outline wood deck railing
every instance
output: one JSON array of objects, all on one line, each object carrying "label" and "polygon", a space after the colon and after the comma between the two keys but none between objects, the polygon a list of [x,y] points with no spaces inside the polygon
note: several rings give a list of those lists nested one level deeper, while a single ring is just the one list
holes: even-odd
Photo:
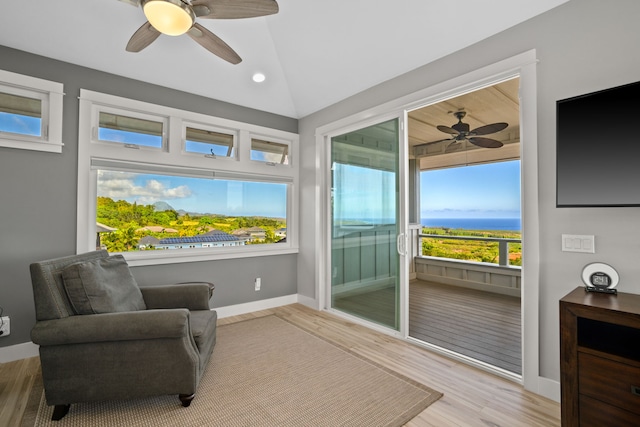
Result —
[{"label": "wood deck railing", "polygon": [[498,242],[500,260],[508,260],[508,243],[521,243],[520,239],[489,238],[470,236],[448,236],[425,234],[421,233],[421,225],[410,226],[411,255],[413,260],[411,268],[412,276],[417,279],[458,286],[517,297],[521,297],[521,267],[508,265],[503,262],[499,263],[491,263],[470,261],[422,255],[422,237],[431,237],[462,240],[474,240]]}]

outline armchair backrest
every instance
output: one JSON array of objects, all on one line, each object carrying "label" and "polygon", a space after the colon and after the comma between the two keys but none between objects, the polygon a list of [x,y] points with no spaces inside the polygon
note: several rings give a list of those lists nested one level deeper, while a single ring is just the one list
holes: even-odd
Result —
[{"label": "armchair backrest", "polygon": [[65,290],[62,280],[62,270],[66,267],[75,263],[109,257],[107,250],[100,250],[78,255],[73,255],[39,262],[31,263],[30,268],[36,313],[36,317],[38,321],[56,319],[68,317],[75,314]]}]

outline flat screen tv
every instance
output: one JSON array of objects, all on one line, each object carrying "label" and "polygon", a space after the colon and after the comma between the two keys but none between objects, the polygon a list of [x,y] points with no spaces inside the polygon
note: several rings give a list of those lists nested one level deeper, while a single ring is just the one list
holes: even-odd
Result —
[{"label": "flat screen tv", "polygon": [[609,207],[640,206],[640,82],[557,101],[557,207]]}]

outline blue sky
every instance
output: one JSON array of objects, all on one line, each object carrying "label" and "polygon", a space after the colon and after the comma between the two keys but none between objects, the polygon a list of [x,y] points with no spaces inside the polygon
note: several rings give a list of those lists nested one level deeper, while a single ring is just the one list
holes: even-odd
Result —
[{"label": "blue sky", "polygon": [[516,218],[520,217],[520,160],[444,169],[421,173],[421,218]]},{"label": "blue sky", "polygon": [[176,210],[182,209],[188,212],[219,214],[234,216],[262,216],[286,218],[286,184],[277,184],[196,178],[188,178],[163,175],[139,174],[124,172],[98,171],[98,196],[109,197],[115,200],[125,200],[131,203],[135,202],[146,205],[161,201],[167,202]]},{"label": "blue sky", "polygon": [[[421,172],[420,185],[420,204],[421,218],[520,218],[520,161],[509,161]],[[333,213],[337,219],[387,220],[395,217],[396,191],[394,173],[351,165],[343,165],[335,164]]]},{"label": "blue sky", "polygon": [[0,130],[8,131],[25,135],[40,136],[41,132],[41,119],[37,117],[22,116],[22,115],[0,112]]}]

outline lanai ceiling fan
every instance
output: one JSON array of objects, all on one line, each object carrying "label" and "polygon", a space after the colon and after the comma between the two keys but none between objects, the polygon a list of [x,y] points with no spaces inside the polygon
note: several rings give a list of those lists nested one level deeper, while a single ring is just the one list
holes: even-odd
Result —
[{"label": "lanai ceiling fan", "polygon": [[140,52],[158,38],[161,33],[174,36],[186,34],[210,52],[233,64],[239,64],[242,60],[239,55],[221,39],[203,26],[196,22],[196,18],[209,19],[238,19],[264,16],[278,13],[279,7],[276,0],[132,0],[119,0],[136,7],[140,6],[148,20],[133,34],[126,47],[128,52]]},{"label": "lanai ceiling fan", "polygon": [[461,110],[453,113],[459,122],[450,127],[442,125],[437,126],[438,130],[445,133],[452,134],[451,138],[430,142],[429,145],[441,142],[450,141],[448,148],[454,144],[460,143],[465,140],[477,146],[484,148],[499,148],[503,146],[502,142],[491,138],[479,137],[481,135],[487,135],[499,132],[508,127],[508,123],[501,122],[486,125],[470,130],[470,125],[461,121],[466,115],[465,111]]}]

